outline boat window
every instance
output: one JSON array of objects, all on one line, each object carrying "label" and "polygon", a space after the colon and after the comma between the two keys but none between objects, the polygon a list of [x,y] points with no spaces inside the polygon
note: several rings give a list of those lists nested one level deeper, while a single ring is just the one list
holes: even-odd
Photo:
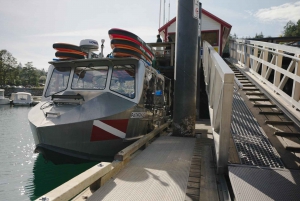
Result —
[{"label": "boat window", "polygon": [[26,94],[16,94],[15,98],[13,99],[16,100],[27,100],[28,99],[28,95]]},{"label": "boat window", "polygon": [[135,99],[135,67],[132,65],[121,65],[119,66],[115,66],[113,67],[112,76],[110,84],[110,90],[111,90],[125,96],[133,99],[134,97]]},{"label": "boat window", "polygon": [[50,81],[47,87],[46,94],[45,92],[45,97],[47,97],[62,91],[66,90],[67,88],[68,83],[70,75],[71,69],[71,67],[56,67],[53,71],[51,76]]},{"label": "boat window", "polygon": [[108,70],[108,66],[95,66],[91,67],[89,66],[87,67],[77,67],[75,70],[72,82],[72,86],[71,87],[72,89],[89,90],[101,90],[105,89],[106,85]]}]

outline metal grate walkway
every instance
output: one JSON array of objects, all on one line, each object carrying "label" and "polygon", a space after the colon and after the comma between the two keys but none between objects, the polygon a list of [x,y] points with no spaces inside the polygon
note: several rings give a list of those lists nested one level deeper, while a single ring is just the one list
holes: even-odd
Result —
[{"label": "metal grate walkway", "polygon": [[276,150],[272,146],[269,141],[267,137],[261,130],[259,125],[252,114],[249,110],[244,101],[235,89],[233,99],[231,131],[236,148],[240,159],[242,164],[249,165],[268,167],[277,168],[283,168],[284,166]]},{"label": "metal grate walkway", "polygon": [[249,201],[257,200],[270,201],[276,200],[281,201],[299,201],[300,197],[299,185],[300,185],[300,170],[290,170],[279,168],[267,168],[255,167],[239,165],[229,165],[229,177],[232,185],[236,200]]}]

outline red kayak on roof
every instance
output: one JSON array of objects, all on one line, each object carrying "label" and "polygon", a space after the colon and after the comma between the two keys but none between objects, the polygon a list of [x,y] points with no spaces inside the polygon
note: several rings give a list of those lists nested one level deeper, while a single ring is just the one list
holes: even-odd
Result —
[{"label": "red kayak on roof", "polygon": [[141,59],[150,63],[151,65],[152,63],[152,62],[148,60],[141,54],[133,50],[132,50],[125,48],[114,48],[112,53],[113,53],[114,58],[115,57],[135,57],[133,58]]},{"label": "red kayak on roof", "polygon": [[56,57],[60,58],[60,60],[63,59],[67,60],[70,59],[83,59],[87,54],[87,53],[82,51],[80,47],[72,44],[64,43],[54,43],[53,46],[54,49],[58,51],[55,54]]},{"label": "red kayak on roof", "polygon": [[118,39],[127,40],[135,43],[143,48],[149,55],[151,59],[154,59],[154,55],[149,46],[140,38],[136,35],[128,31],[116,28],[113,28],[108,31],[108,32],[110,39]]},{"label": "red kayak on roof", "polygon": [[117,48],[122,48],[132,50],[140,54],[146,58],[148,60],[146,61],[152,62],[151,56],[140,46],[135,43],[131,41],[119,39],[112,39],[111,42],[111,47],[112,49]]}]

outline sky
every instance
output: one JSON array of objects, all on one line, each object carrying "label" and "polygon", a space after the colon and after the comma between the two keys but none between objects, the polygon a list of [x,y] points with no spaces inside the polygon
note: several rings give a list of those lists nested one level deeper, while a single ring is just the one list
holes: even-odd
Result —
[{"label": "sky", "polygon": [[[28,62],[32,62],[35,68],[47,70],[49,66],[48,62],[55,58],[55,51],[52,47],[53,43],[58,42],[68,43],[78,45],[82,39],[92,39],[96,40],[100,43],[101,39],[105,39],[104,48],[104,55],[111,52],[108,30],[112,28],[121,28],[127,30],[136,34],[146,42],[155,42],[158,32],[159,24],[161,26],[169,20],[176,16],[178,0],[129,0],[125,1],[117,0],[88,0],[84,1],[74,0],[26,0],[0,0],[0,50],[5,49],[11,53],[17,60],[17,62],[23,65]],[[278,37],[282,32],[284,27],[289,20],[296,22],[300,17],[300,1],[276,0],[230,0],[226,1],[222,0],[200,0],[204,9],[232,25],[231,34],[236,34],[239,38],[244,37],[254,37],[256,33],[262,33],[266,36]],[[162,10],[160,14],[160,3],[162,9],[165,7],[164,15]]]}]

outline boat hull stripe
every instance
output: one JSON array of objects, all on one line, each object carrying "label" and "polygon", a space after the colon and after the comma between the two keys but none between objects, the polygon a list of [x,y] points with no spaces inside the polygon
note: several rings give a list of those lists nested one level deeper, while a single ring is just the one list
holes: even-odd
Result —
[{"label": "boat hull stripe", "polygon": [[126,137],[126,133],[123,132],[109,125],[102,122],[103,121],[95,120],[93,123],[93,125],[101,129],[106,131],[107,132],[112,134],[120,138],[124,138]]}]

